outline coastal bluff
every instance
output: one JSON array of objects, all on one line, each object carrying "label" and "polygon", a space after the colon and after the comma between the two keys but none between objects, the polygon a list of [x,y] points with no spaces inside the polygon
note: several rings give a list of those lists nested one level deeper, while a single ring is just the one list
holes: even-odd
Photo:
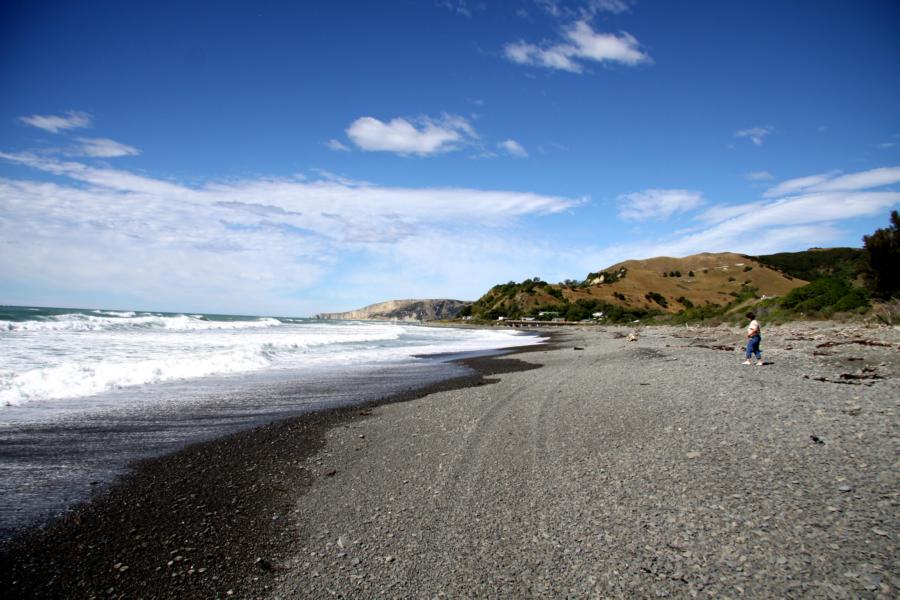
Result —
[{"label": "coastal bluff", "polygon": [[341,320],[379,320],[402,321],[429,321],[454,318],[464,307],[470,305],[471,302],[449,299],[421,299],[419,300],[394,300],[374,304],[358,309],[344,312],[322,313],[316,315],[316,319]]}]

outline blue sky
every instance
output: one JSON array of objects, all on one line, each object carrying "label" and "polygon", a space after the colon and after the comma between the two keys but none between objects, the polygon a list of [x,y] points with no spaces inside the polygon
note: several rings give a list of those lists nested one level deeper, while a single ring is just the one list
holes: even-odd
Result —
[{"label": "blue sky", "polygon": [[714,251],[758,254],[837,245],[861,246],[861,236],[885,225],[900,201],[900,4],[889,0],[853,2],[681,2],[609,0],[496,2],[411,0],[403,2],[5,3],[0,10],[0,293],[0,303],[292,315],[353,308],[388,299],[435,297],[474,299],[496,283],[536,276],[549,281],[576,278],[624,259]]}]

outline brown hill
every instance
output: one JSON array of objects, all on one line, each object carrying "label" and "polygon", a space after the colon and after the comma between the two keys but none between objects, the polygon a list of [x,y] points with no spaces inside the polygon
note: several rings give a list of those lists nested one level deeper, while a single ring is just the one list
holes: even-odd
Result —
[{"label": "brown hill", "polygon": [[695,305],[710,304],[727,304],[743,291],[751,287],[756,288],[760,296],[780,296],[807,283],[803,280],[792,278],[751,258],[733,253],[703,253],[682,258],[660,257],[642,260],[629,260],[609,267],[606,272],[615,273],[625,269],[625,276],[612,283],[596,283],[598,278],[593,278],[587,291],[590,296],[616,303],[622,303],[621,296],[625,296],[627,302],[634,306],[659,307],[658,303],[647,298],[648,293],[655,292],[666,299],[669,312],[676,312],[684,308],[678,298],[684,298]]},{"label": "brown hill", "polygon": [[533,314],[543,308],[549,309],[568,303],[600,301],[632,310],[651,309],[674,313],[686,307],[713,304],[723,306],[743,295],[754,294],[761,297],[779,296],[808,282],[792,278],[749,257],[733,253],[704,253],[681,258],[663,257],[621,262],[589,275],[582,283],[576,285],[550,284],[537,280],[528,280],[521,284],[512,283],[495,286],[472,306],[472,314],[492,318],[497,316],[518,317]]}]

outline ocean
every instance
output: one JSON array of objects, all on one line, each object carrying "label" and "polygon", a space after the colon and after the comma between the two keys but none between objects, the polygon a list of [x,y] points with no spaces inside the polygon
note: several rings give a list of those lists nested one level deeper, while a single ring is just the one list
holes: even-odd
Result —
[{"label": "ocean", "polygon": [[25,526],[43,521],[100,491],[133,460],[165,454],[188,444],[314,410],[376,399],[466,373],[465,367],[447,361],[448,356],[470,353],[491,353],[503,348],[538,343],[541,338],[512,331],[432,327],[406,323],[316,320],[297,318],[149,312],[144,311],[0,306],[0,539],[7,538]]}]

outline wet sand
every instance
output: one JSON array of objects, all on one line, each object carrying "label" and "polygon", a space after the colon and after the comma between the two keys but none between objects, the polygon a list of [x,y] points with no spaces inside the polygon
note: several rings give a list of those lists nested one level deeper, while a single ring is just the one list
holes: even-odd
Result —
[{"label": "wet sand", "polygon": [[216,383],[188,381],[116,392],[82,409],[73,408],[61,416],[53,406],[48,417],[40,414],[41,409],[10,416],[8,410],[0,427],[0,543],[31,523],[40,523],[65,512],[69,507],[104,492],[112,481],[127,471],[127,465],[133,461],[166,455],[190,445],[306,413],[381,398],[400,390],[426,388],[429,384],[468,373],[464,367],[430,358],[417,363],[301,374],[296,381],[271,380],[256,374],[216,379]]}]

